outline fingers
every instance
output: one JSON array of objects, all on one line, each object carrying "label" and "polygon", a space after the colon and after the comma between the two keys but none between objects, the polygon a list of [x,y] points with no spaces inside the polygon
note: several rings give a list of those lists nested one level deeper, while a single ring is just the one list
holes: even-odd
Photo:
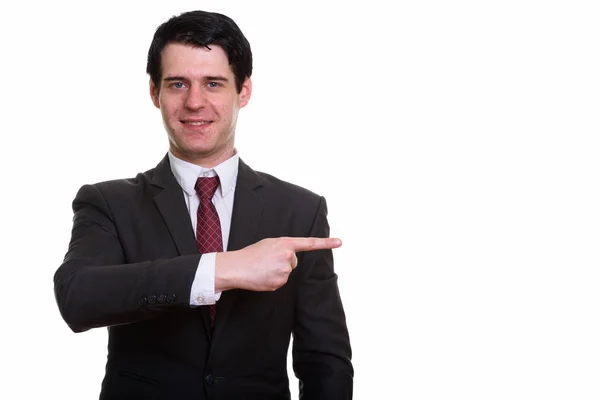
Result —
[{"label": "fingers", "polygon": [[310,237],[306,238],[285,238],[291,246],[295,252],[318,250],[328,249],[332,249],[340,247],[342,243],[340,239],[336,238],[317,238]]}]

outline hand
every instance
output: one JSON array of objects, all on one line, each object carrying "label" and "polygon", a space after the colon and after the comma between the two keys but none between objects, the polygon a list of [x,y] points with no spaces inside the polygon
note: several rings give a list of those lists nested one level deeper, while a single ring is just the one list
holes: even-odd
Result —
[{"label": "hand", "polygon": [[311,238],[282,237],[264,239],[254,244],[237,251],[218,253],[216,257],[215,286],[216,292],[237,288],[255,291],[274,291],[286,283],[292,270],[297,266],[297,252],[337,248],[341,246],[341,240],[334,238]]}]

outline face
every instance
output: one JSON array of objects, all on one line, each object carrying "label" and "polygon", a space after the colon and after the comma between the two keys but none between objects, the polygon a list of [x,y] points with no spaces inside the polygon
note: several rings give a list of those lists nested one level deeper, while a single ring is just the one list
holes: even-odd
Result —
[{"label": "face", "polygon": [[162,117],[170,142],[170,150],[177,157],[192,163],[210,168],[230,158],[234,153],[234,138],[238,111],[248,103],[251,93],[251,81],[247,78],[239,94],[236,89],[234,77],[225,52],[220,46],[210,45],[210,50],[205,47],[193,47],[177,43],[171,43],[164,47],[161,56],[162,68],[161,81],[158,89],[150,79],[150,93],[154,105],[161,110]]}]

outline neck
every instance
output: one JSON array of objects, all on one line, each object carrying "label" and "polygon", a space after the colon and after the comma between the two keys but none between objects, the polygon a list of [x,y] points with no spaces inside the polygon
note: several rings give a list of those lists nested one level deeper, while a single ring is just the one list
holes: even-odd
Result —
[{"label": "neck", "polygon": [[205,168],[212,168],[222,163],[230,158],[236,154],[234,148],[233,143],[220,151],[210,154],[189,154],[183,153],[171,147],[170,151],[177,157],[183,160],[202,167]]}]

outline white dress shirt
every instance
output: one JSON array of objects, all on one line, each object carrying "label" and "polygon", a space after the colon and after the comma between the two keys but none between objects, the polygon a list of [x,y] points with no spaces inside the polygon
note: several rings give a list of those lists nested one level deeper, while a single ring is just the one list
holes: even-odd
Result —
[{"label": "white dress shirt", "polygon": [[[239,156],[236,151],[232,157],[213,168],[209,169],[187,162],[176,157],[169,150],[168,155],[172,172],[183,191],[193,229],[196,233],[197,219],[197,211],[200,200],[195,188],[197,177],[219,177],[220,183],[212,199],[220,220],[224,251],[227,248],[230,230],[235,188],[238,174]],[[199,263],[190,293],[190,305],[195,306],[215,304],[219,300],[221,293],[215,293],[215,275],[216,253],[203,254]]]}]

